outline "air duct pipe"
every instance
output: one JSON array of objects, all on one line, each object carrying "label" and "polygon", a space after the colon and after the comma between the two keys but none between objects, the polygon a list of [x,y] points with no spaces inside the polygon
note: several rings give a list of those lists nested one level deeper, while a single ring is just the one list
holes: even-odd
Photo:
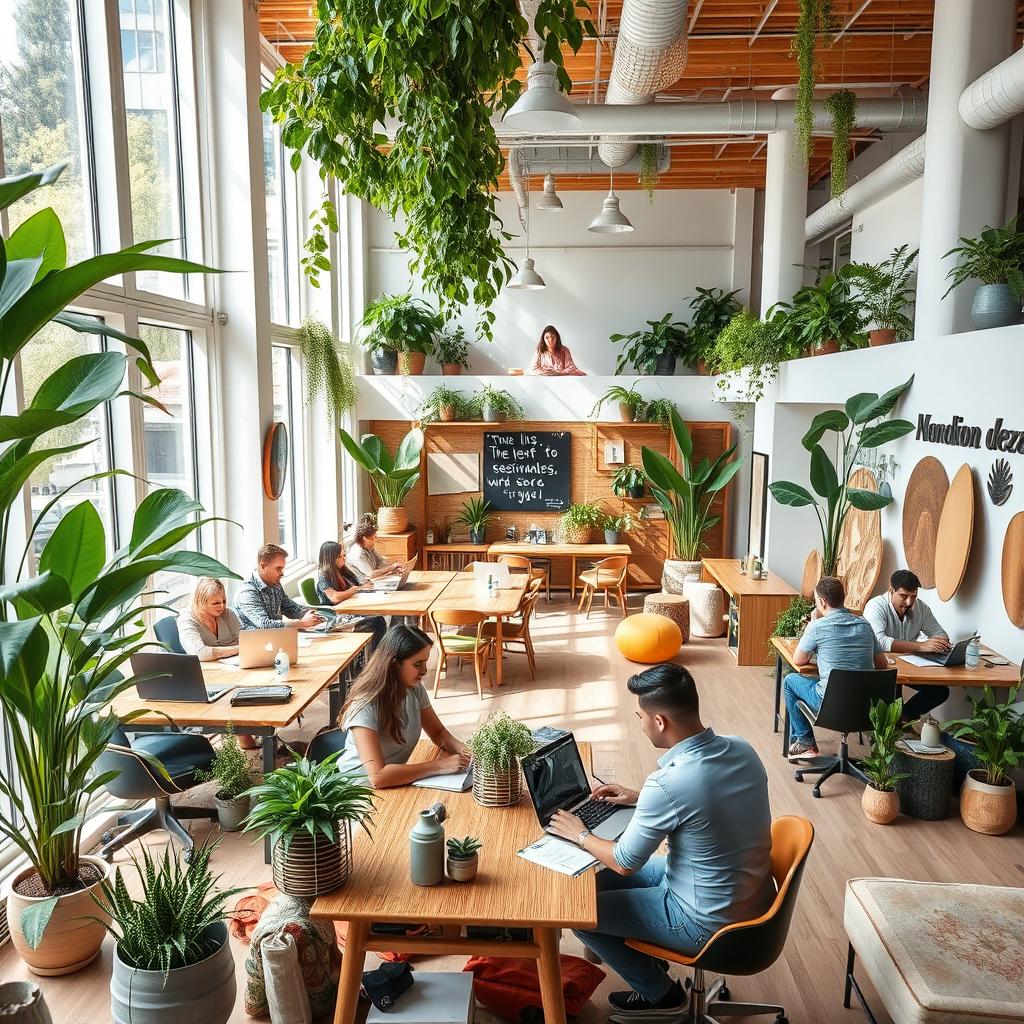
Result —
[{"label": "air duct pipe", "polygon": [[961,120],[970,127],[985,130],[996,128],[1024,111],[1024,49],[1017,51],[980,77],[963,91],[959,99],[958,110]]}]

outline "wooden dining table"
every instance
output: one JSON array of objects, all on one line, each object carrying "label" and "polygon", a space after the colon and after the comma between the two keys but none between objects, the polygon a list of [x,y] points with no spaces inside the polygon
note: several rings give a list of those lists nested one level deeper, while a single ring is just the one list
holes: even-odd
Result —
[{"label": "wooden dining table", "polygon": [[400,590],[393,591],[363,591],[334,608],[338,613],[368,615],[424,616],[459,573],[449,571],[413,570]]}]

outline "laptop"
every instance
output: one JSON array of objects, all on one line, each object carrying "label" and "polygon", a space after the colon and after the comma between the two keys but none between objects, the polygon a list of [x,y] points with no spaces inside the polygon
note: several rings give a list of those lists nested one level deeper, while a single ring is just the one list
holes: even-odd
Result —
[{"label": "laptop", "polygon": [[140,676],[151,676],[136,682],[136,689],[140,697],[148,700],[211,703],[230,690],[233,686],[208,687],[205,683],[200,660],[197,656],[160,652],[133,654],[130,659],[133,673]]},{"label": "laptop", "polygon": [[288,656],[292,666],[298,662],[298,629],[291,627],[262,630],[242,630],[239,635],[239,648],[238,663],[240,668],[245,669],[261,668],[273,666],[277,651],[282,648]]},{"label": "laptop", "polygon": [[956,642],[946,653],[927,653],[918,656],[941,667],[960,667],[965,665],[967,647],[971,640],[979,638],[979,634],[973,633]]},{"label": "laptop", "polygon": [[371,580],[374,592],[395,592],[405,585],[418,560],[415,556],[404,563],[400,574],[393,574]]},{"label": "laptop", "polygon": [[580,817],[593,834],[603,839],[614,840],[620,836],[631,820],[635,809],[591,798],[591,789],[574,736],[570,732],[523,758],[521,763],[528,790],[541,826],[548,832],[551,819],[556,810],[563,809]]}]

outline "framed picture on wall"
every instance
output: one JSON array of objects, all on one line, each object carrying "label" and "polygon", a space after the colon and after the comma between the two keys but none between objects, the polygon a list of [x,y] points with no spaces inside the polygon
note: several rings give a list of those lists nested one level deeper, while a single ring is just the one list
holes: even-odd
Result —
[{"label": "framed picture on wall", "polygon": [[751,460],[751,476],[748,521],[748,551],[764,559],[765,555],[766,527],[768,492],[768,454],[754,451]]}]

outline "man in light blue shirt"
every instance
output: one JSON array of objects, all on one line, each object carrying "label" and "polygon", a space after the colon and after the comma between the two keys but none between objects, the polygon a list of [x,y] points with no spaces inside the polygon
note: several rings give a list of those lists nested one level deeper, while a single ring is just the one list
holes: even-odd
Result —
[{"label": "man in light blue shirt", "polygon": [[[626,685],[637,698],[641,728],[655,747],[665,752],[639,792],[609,783],[596,788],[594,797],[637,808],[629,825],[616,843],[593,836],[577,816],[559,810],[552,819],[550,831],[581,846],[608,868],[598,873],[598,925],[594,931],[576,931],[576,936],[629,984],[632,991],[614,992],[608,998],[617,1011],[678,1010],[686,1005],[685,991],[668,974],[663,962],[626,946],[626,939],[640,939],[688,954],[696,953],[719,927],[758,917],[769,909],[776,895],[771,870],[771,823],[765,766],[743,738],[718,736],[700,721],[698,695],[692,675],[679,664],[662,664],[633,676]],[[653,856],[665,840],[668,856]]]},{"label": "man in light blue shirt", "polygon": [[797,667],[808,665],[816,655],[818,678],[792,673],[786,676],[783,686],[791,743],[788,753],[790,761],[817,757],[818,750],[811,725],[796,702],[801,701],[815,711],[820,707],[832,669],[859,670],[885,669],[889,665],[869,621],[845,609],[845,589],[841,581],[834,577],[823,577],[815,587],[815,607],[811,620],[797,646],[793,661]]}]

